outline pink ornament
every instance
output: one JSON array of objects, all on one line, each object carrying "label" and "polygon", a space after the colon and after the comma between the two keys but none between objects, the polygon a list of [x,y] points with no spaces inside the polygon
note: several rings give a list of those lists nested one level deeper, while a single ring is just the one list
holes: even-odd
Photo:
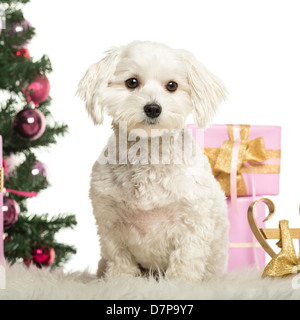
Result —
[{"label": "pink ornament", "polygon": [[13,225],[14,225],[18,218],[20,212],[20,208],[17,202],[14,200],[6,196],[4,196],[3,199],[3,204],[2,208],[3,212],[3,219],[4,229],[8,229]]},{"label": "pink ornament", "polygon": [[36,106],[42,102],[43,102],[48,98],[50,90],[50,84],[48,78],[44,75],[38,75],[30,85],[22,90],[24,93],[28,102],[33,102]]},{"label": "pink ornament", "polygon": [[22,110],[16,115],[15,121],[14,119],[13,123],[13,127],[16,133],[23,139],[27,140],[32,141],[37,139],[44,133],[46,125],[45,124],[45,119],[42,113],[38,110],[36,109],[26,108]]},{"label": "pink ornament", "polygon": [[14,44],[13,47],[16,48],[22,48],[26,47],[29,43],[31,39],[22,39],[23,36],[24,38],[24,33],[28,32],[28,30],[33,28],[29,22],[27,19],[23,20],[23,21],[15,23],[7,27],[7,34],[9,38],[10,42]]},{"label": "pink ornament", "polygon": [[32,167],[32,171],[31,172],[32,176],[42,175],[43,176],[48,180],[49,176],[49,171],[47,166],[42,162],[38,160],[37,160]]},{"label": "pink ornament", "polygon": [[37,248],[32,251],[32,259],[35,264],[39,267],[43,266],[47,266],[51,265],[54,261],[55,257],[55,253],[54,249],[47,245],[43,245]]},{"label": "pink ornament", "polygon": [[35,185],[41,187],[47,187],[49,180],[49,171],[47,166],[42,162],[38,160],[33,164],[31,171],[32,181],[33,185]]}]

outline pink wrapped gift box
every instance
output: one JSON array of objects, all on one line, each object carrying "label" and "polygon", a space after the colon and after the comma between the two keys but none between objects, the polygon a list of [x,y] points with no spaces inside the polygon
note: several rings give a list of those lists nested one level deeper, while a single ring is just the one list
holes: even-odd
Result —
[{"label": "pink wrapped gift box", "polygon": [[[230,224],[229,233],[229,250],[228,271],[230,271],[250,266],[255,266],[259,268],[265,268],[265,252],[255,238],[249,226],[247,216],[248,208],[253,201],[253,197],[239,197],[237,200],[238,210],[238,214],[235,213],[232,207],[230,199],[227,200],[228,208],[228,216]],[[265,217],[265,205],[262,203],[258,203],[256,211],[256,220],[259,228],[265,227],[265,224],[262,222]]]},{"label": "pink wrapped gift box", "polygon": [[[237,188],[237,196],[248,196],[253,195],[253,189],[257,195],[279,195],[280,161],[281,139],[281,127],[277,126],[248,126],[248,134],[245,140],[250,145],[245,147],[246,153],[251,146],[255,153],[258,146],[262,147],[265,157],[263,161],[258,162],[241,159],[240,173],[246,189],[239,194],[239,188]],[[209,128],[205,130],[199,128],[192,123],[187,126],[192,130],[192,134],[199,146],[203,148],[209,159],[214,173],[217,172],[214,167],[218,157],[222,148],[227,147],[226,142],[232,141],[233,145],[235,140],[230,135],[229,125],[213,125]],[[230,195],[229,184],[229,180],[227,183],[227,191],[223,189],[227,195]],[[234,128],[242,127],[246,125],[230,125]],[[224,169],[230,175],[228,165]],[[231,153],[229,153],[229,159],[230,162]],[[255,189],[252,188],[254,184]]]},{"label": "pink wrapped gift box", "polygon": [[[206,155],[208,156],[213,172],[227,196],[231,196],[232,186],[232,181],[239,182],[231,179],[232,173],[240,174],[244,184],[245,189],[240,192],[238,186],[236,189],[236,194],[227,200],[228,208],[228,217],[230,222],[229,237],[230,246],[229,251],[228,271],[241,268],[255,265],[259,268],[265,268],[265,251],[259,244],[254,237],[248,223],[247,215],[248,207],[254,200],[257,195],[275,195],[279,194],[279,188],[281,145],[281,128],[278,126],[257,126],[235,125],[214,125],[205,130],[198,128],[194,123],[187,126],[192,130],[192,134],[198,145],[203,148]],[[236,140],[238,140],[236,151],[239,157],[240,147],[246,154],[251,147],[255,152],[259,151],[259,156],[263,153],[265,158],[254,161],[247,155],[245,162],[236,160],[232,168]],[[256,219],[260,228],[265,227],[262,222],[265,217],[265,209],[264,205],[258,204],[256,212],[257,217]],[[222,164],[223,159],[225,164],[224,172],[219,173],[216,169],[218,160]],[[227,157],[217,159],[222,151]],[[239,144],[239,141],[245,142],[244,145]]]},{"label": "pink wrapped gift box", "polygon": [[3,189],[4,174],[4,170],[2,167],[2,138],[0,134],[0,265],[2,261],[4,256],[3,253],[3,214],[2,210],[3,202],[3,193],[2,195]]}]

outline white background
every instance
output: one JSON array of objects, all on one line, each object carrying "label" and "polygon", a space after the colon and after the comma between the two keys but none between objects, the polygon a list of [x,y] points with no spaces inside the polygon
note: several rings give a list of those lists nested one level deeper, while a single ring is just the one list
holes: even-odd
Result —
[{"label": "white background", "polygon": [[94,220],[88,196],[90,170],[110,133],[110,119],[106,118],[103,126],[95,127],[85,112],[84,103],[75,97],[76,87],[83,74],[90,65],[101,58],[103,52],[113,46],[125,44],[133,40],[149,40],[161,42],[176,48],[182,48],[193,52],[204,65],[224,81],[229,93],[229,99],[222,104],[214,123],[241,123],[282,126],[282,162],[280,195],[272,198],[275,202],[277,213],[269,225],[277,226],[279,219],[285,218],[290,220],[290,227],[300,227],[300,219],[298,211],[300,200],[299,166],[300,162],[299,128],[300,90],[300,2],[296,0],[219,0],[185,0],[153,0],[149,1],[133,0],[79,1],[63,0],[33,0],[23,8],[25,16],[36,29],[37,34],[29,46],[30,54],[37,59],[43,54],[48,54],[54,70],[49,76],[53,101],[51,108],[54,118],[69,125],[69,133],[47,152],[38,152],[39,159],[47,164],[51,172],[51,187],[40,194],[37,199],[29,199],[29,210],[37,213],[48,212],[54,215],[63,212],[76,214],[78,225],[74,231],[62,231],[58,236],[59,240],[75,245],[78,252],[65,267],[66,270],[82,270],[86,268],[95,273],[99,256],[99,249]]}]

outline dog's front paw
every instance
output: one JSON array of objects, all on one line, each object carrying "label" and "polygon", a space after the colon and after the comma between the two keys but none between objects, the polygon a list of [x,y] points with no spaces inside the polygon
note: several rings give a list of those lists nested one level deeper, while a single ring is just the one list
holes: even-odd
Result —
[{"label": "dog's front paw", "polygon": [[113,262],[108,262],[107,268],[105,274],[106,277],[109,278],[116,277],[124,275],[136,276],[140,276],[141,275],[141,271],[139,267],[136,265],[121,264],[117,264]]}]

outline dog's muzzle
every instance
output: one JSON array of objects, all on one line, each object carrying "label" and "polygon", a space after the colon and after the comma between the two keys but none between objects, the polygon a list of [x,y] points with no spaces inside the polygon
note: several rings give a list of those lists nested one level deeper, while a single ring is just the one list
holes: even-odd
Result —
[{"label": "dog's muzzle", "polygon": [[159,116],[161,113],[162,109],[160,105],[156,104],[148,104],[144,106],[144,111],[147,116],[148,117],[153,119],[159,117]]}]

